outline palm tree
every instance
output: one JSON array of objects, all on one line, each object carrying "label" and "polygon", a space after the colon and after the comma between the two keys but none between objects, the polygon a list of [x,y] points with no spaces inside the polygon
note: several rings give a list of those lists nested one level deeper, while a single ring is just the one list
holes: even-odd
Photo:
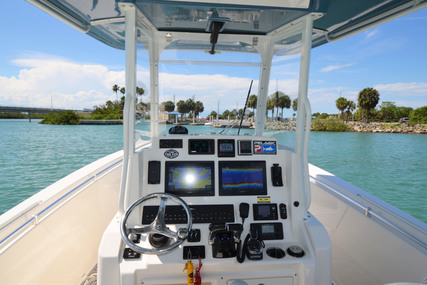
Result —
[{"label": "palm tree", "polygon": [[216,118],[217,114],[217,112],[215,111],[211,111],[211,113],[207,116],[209,117]]},{"label": "palm tree", "polygon": [[163,111],[169,112],[173,112],[175,108],[175,104],[171,101],[165,101],[167,102],[162,102],[160,105],[160,110]]},{"label": "palm tree", "polygon": [[[125,101],[125,96],[122,96],[119,103],[120,103],[120,110],[122,111],[124,109]],[[124,89],[123,87],[122,89]]]},{"label": "palm tree", "polygon": [[137,86],[136,89],[136,94],[141,97],[145,92],[145,90],[144,89]]},{"label": "palm tree", "polygon": [[106,104],[105,104],[107,107],[107,109],[112,109],[113,107],[113,102],[110,100],[106,101]]},{"label": "palm tree", "polygon": [[[278,109],[281,108],[283,114],[283,109],[286,108],[290,108],[291,102],[289,96],[280,91],[276,91],[276,92],[270,95],[270,104],[272,104],[273,116],[274,119],[274,107],[276,107],[276,115],[278,118],[279,114]],[[267,103],[267,108],[269,111],[268,104],[268,100]]]},{"label": "palm tree", "polygon": [[150,103],[141,102],[140,104],[142,109],[144,112],[148,112],[150,109]]},{"label": "palm tree", "polygon": [[297,98],[293,100],[292,103],[292,108],[295,113],[297,111],[298,103],[298,98]]},{"label": "palm tree", "polygon": [[196,102],[192,99],[190,98],[185,101],[185,106],[186,104],[187,112],[185,113],[189,113],[191,112],[194,118],[194,114],[195,106]]},{"label": "palm tree", "polygon": [[257,104],[257,95],[253,94],[249,96],[248,103],[247,107],[254,109],[252,110],[254,113],[255,108],[256,110]]},{"label": "palm tree", "polygon": [[[271,99],[272,101],[271,103],[273,104],[273,108],[276,107],[276,114],[278,115],[276,115],[278,118],[279,112],[278,114],[279,102],[280,99],[279,98],[283,95],[284,95],[281,91],[277,91],[271,95]],[[274,120],[274,116],[273,114],[273,118]]]},{"label": "palm tree", "polygon": [[356,105],[354,101],[348,101],[347,109],[346,113],[347,111],[347,118],[346,120],[348,121],[350,113],[351,115],[352,113],[356,108]]},{"label": "palm tree", "polygon": [[116,96],[116,100],[118,100],[117,94],[117,90],[118,92],[120,87],[116,84],[114,84],[112,88],[113,92],[115,92]]},{"label": "palm tree", "polygon": [[360,109],[365,110],[366,110],[367,120],[368,124],[370,122],[369,115],[370,110],[375,108],[379,101],[379,96],[380,96],[379,92],[375,89],[370,87],[368,87],[359,92],[358,99],[358,105]]},{"label": "palm tree", "polygon": [[225,110],[222,115],[222,116],[224,119],[228,119],[228,118],[230,115],[231,114],[229,110]]},{"label": "palm tree", "polygon": [[297,112],[298,104],[298,98],[297,98],[292,101],[292,106],[293,112],[294,110],[293,116],[295,119],[296,113],[294,112]]},{"label": "palm tree", "polygon": [[348,103],[349,103],[347,99],[343,97],[339,97],[336,101],[336,105],[337,109],[341,112],[341,119],[344,120],[344,110],[348,107]]},{"label": "palm tree", "polygon": [[198,114],[204,111],[204,106],[202,102],[200,101],[196,101],[195,103],[195,107],[194,111],[197,118],[200,115]]},{"label": "palm tree", "polygon": [[181,117],[184,116],[186,116],[184,115],[190,111],[188,109],[186,103],[184,100],[179,100],[176,104],[177,110],[180,114],[181,112]]},{"label": "palm tree", "polygon": [[274,104],[272,99],[270,98],[267,99],[266,109],[266,113],[268,117],[268,111],[271,110],[272,110],[272,118],[274,118]]},{"label": "palm tree", "polygon": [[285,94],[283,96],[279,98],[278,107],[280,107],[282,111],[282,120],[283,118],[283,110],[284,108],[289,109],[291,106],[291,101],[289,96]]}]

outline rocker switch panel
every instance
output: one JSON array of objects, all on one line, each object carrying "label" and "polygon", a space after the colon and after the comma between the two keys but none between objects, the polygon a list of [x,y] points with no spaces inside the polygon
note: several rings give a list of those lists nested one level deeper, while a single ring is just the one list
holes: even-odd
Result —
[{"label": "rocker switch panel", "polygon": [[283,186],[282,173],[282,168],[278,165],[280,164],[273,164],[273,166],[271,168],[271,173],[272,185],[275,186]]},{"label": "rocker switch panel", "polygon": [[141,254],[137,252],[136,252],[129,248],[125,248],[124,251],[123,255],[123,259],[139,259],[141,256]]},{"label": "rocker switch panel", "polygon": [[189,231],[189,234],[187,240],[189,242],[200,242],[201,238],[201,233],[200,229],[193,229]]},{"label": "rocker switch panel", "polygon": [[287,219],[287,209],[286,204],[282,203],[279,206],[279,210],[281,219]]}]

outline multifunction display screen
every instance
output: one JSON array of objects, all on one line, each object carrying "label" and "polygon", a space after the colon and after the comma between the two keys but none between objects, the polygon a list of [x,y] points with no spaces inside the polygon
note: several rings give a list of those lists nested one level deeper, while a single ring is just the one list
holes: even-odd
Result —
[{"label": "multifunction display screen", "polygon": [[175,161],[173,162],[166,162],[165,169],[166,174],[165,177],[165,192],[175,194],[179,196],[212,196],[215,194],[214,177],[214,162],[197,162]]},{"label": "multifunction display screen", "polygon": [[220,140],[219,138],[218,143],[218,157],[234,157],[235,155],[235,141],[233,140]]},{"label": "multifunction display screen", "polygon": [[210,139],[207,140],[191,139],[189,141],[189,154],[195,154],[200,155],[213,154],[215,153],[214,146],[214,140]]},{"label": "multifunction display screen", "polygon": [[265,161],[219,161],[219,195],[225,196],[228,195],[267,195],[266,178],[266,165]]}]

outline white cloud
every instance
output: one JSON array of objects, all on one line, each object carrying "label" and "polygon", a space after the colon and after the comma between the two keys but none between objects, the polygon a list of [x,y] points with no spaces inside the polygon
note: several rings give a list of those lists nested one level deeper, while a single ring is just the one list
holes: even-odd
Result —
[{"label": "white cloud", "polygon": [[[105,65],[76,63],[66,59],[46,56],[23,58],[14,60],[14,64],[22,68],[16,77],[0,77],[0,85],[2,89],[0,93],[0,105],[50,107],[51,93],[53,98],[53,107],[58,108],[70,108],[75,109],[90,108],[116,98],[111,88],[115,83],[123,87],[125,74],[124,70],[113,70]],[[229,76],[222,74],[174,74],[163,72],[160,76],[160,101],[172,100],[174,94],[176,101],[189,99],[194,93],[196,100],[204,102],[205,112],[215,111],[220,100],[220,110],[242,108],[247,94],[250,82],[250,77]],[[427,105],[424,98],[427,93],[427,82],[402,82],[398,83],[380,84],[374,86],[380,93],[380,101],[392,101],[401,106],[419,107]],[[322,110],[333,113],[335,109],[335,101],[340,95],[351,100],[357,100],[357,95],[360,90],[351,90],[343,86],[332,87],[308,90],[314,112]],[[270,83],[268,95],[277,90],[283,91],[293,99],[297,97],[298,85],[297,75],[288,74],[287,79],[277,80],[273,79]],[[148,72],[142,67],[138,67],[138,78],[144,78],[136,84],[143,87],[149,95]],[[251,94],[258,94],[258,81],[254,81]],[[343,68],[352,64],[337,66],[330,66],[329,70]],[[149,100],[147,95],[145,101]]]},{"label": "white cloud", "polygon": [[18,77],[0,77],[0,86],[2,86],[2,91],[0,94],[1,105],[21,106],[50,107],[52,94],[53,107],[58,108],[70,108],[75,109],[90,108],[95,105],[105,103],[106,100],[115,99],[111,87],[115,84],[122,84],[124,81],[124,71],[114,71],[105,66],[97,64],[80,64],[64,59],[55,57],[51,57],[45,56],[15,59],[13,63],[18,66],[23,67],[20,71]]},{"label": "white cloud", "polygon": [[403,96],[425,96],[427,93],[427,83],[425,82],[412,82],[404,83],[406,82],[401,83],[379,84],[373,87],[376,89],[380,92],[385,92],[398,93],[402,95]]},{"label": "white cloud", "polygon": [[377,29],[371,29],[373,30],[369,30],[365,32],[366,39],[367,38],[371,38],[377,34],[378,34],[379,30]]},{"label": "white cloud", "polygon": [[352,66],[353,65],[355,64],[353,63],[349,63],[351,64],[334,65],[330,65],[325,67],[320,70],[322,72],[329,72],[331,71],[340,69]]},{"label": "white cloud", "polygon": [[405,106],[415,108],[427,106],[427,102],[426,98],[427,92],[427,82],[398,82],[400,83],[379,84],[374,86],[373,88],[377,89],[380,94],[380,101],[390,101],[395,102],[397,106]]},{"label": "white cloud", "polygon": [[203,92],[211,90],[215,90],[222,93],[232,92],[243,87],[249,87],[250,79],[246,78],[236,77],[232,77],[221,74],[215,74],[211,75],[205,74],[198,74],[184,75],[180,74],[160,73],[160,79],[163,83],[163,88],[169,88],[182,91],[195,92]]},{"label": "white cloud", "polygon": [[[112,70],[106,66],[98,64],[85,64],[73,62],[66,59],[45,55],[38,55],[25,58],[20,58],[13,61],[14,65],[22,67],[17,77],[0,77],[0,85],[3,89],[0,93],[0,105],[20,106],[51,107],[51,94],[53,98],[53,108],[69,108],[76,109],[91,108],[95,105],[103,104],[108,100],[116,99],[111,89],[114,84],[124,86],[125,76],[124,70]],[[165,73],[160,73],[160,101],[172,100],[172,96],[176,93],[176,101],[189,99],[195,93],[196,99],[204,103],[206,111],[216,108],[218,100],[221,100],[221,109],[228,109],[235,108],[237,104],[242,107],[247,94],[251,79],[245,77],[229,76],[221,74],[194,74],[188,75]],[[138,66],[138,78],[144,78],[137,81],[137,85],[145,89],[145,96],[149,94],[148,73],[145,68]],[[258,82],[254,81],[251,94],[258,94]],[[143,101],[149,101],[148,96]]]}]

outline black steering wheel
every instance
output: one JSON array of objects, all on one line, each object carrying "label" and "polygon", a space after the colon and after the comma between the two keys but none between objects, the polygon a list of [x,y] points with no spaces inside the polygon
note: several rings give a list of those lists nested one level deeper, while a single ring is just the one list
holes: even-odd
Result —
[{"label": "black steering wheel", "polygon": [[[141,198],[133,203],[125,212],[121,221],[121,236],[125,243],[132,249],[137,252],[145,254],[159,254],[166,253],[177,247],[188,237],[188,233],[191,231],[192,225],[192,215],[189,206],[180,198],[172,194],[158,193],[152,193]],[[145,226],[139,225],[132,227],[127,227],[127,220],[134,209],[139,205],[150,199],[154,199],[156,198],[160,198],[159,209],[156,217],[150,225]],[[185,228],[181,228],[175,232],[168,228],[165,223],[165,217],[166,201],[170,199],[181,205],[185,210],[187,217],[187,223]],[[169,238],[171,242],[163,246],[150,248],[146,248],[136,245],[128,236],[133,233],[136,234],[147,235],[147,237],[152,234],[158,234]]]}]

